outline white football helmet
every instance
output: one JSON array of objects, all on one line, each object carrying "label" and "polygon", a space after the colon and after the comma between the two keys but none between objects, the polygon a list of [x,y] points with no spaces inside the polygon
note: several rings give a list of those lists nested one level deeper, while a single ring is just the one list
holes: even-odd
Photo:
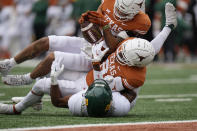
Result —
[{"label": "white football helmet", "polygon": [[120,64],[125,65],[132,66],[143,67],[147,65],[152,62],[153,59],[155,55],[155,51],[151,43],[148,41],[144,39],[139,38],[135,38],[133,39],[129,39],[123,42],[118,48],[116,52],[116,59]]},{"label": "white football helmet", "polygon": [[123,21],[129,20],[134,18],[133,17],[141,10],[144,10],[141,8],[143,8],[145,4],[145,0],[116,0],[114,6],[114,17],[119,19]]}]

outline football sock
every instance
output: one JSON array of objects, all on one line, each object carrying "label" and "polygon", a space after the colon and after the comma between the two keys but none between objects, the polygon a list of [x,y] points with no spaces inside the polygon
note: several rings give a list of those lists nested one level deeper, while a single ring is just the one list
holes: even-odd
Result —
[{"label": "football sock", "polygon": [[155,50],[155,54],[157,54],[159,52],[165,41],[169,35],[171,31],[172,30],[168,27],[164,27],[162,31],[151,41],[151,43],[153,46]]},{"label": "football sock", "polygon": [[11,58],[10,61],[10,65],[13,67],[17,64],[14,58]]},{"label": "football sock", "polygon": [[35,79],[31,78],[30,73],[27,74],[25,74],[24,77],[29,81],[33,81]]},{"label": "football sock", "polygon": [[30,91],[25,97],[24,99],[15,105],[15,108],[17,112],[21,112],[27,108],[40,101],[41,101],[42,96],[36,95],[34,92]]}]

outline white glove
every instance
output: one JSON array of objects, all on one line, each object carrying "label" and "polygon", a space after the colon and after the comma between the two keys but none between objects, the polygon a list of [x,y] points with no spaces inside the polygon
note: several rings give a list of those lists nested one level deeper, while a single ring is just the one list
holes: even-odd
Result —
[{"label": "white glove", "polygon": [[87,59],[90,60],[92,59],[92,45],[87,43],[85,44],[84,45],[82,49],[81,47],[81,51],[84,52]]},{"label": "white glove", "polygon": [[120,91],[124,90],[124,87],[122,83],[122,78],[120,77],[114,77],[110,75],[108,75],[104,77],[104,80],[108,83],[110,88],[112,91],[113,92]]},{"label": "white glove", "polygon": [[93,54],[92,59],[91,61],[94,62],[100,62],[104,55],[106,54],[109,49],[109,48],[104,46],[103,44],[105,43],[103,42],[100,43],[92,46],[92,56]]},{"label": "white glove", "polygon": [[104,79],[109,85],[114,79],[114,77],[110,75],[108,75],[104,77]]},{"label": "white glove", "polygon": [[166,26],[170,27],[172,29],[176,27],[177,25],[177,16],[176,9],[173,5],[173,4],[168,2],[167,4],[166,2],[165,9],[166,22]]},{"label": "white glove", "polygon": [[129,37],[126,32],[127,31],[121,31],[116,35],[124,39],[128,38]]},{"label": "white glove", "polygon": [[58,76],[62,73],[64,69],[64,65],[62,64],[61,66],[61,61],[62,63],[63,59],[54,59],[56,60],[52,63],[51,72],[50,79],[51,77],[51,85],[58,85],[57,80]]}]

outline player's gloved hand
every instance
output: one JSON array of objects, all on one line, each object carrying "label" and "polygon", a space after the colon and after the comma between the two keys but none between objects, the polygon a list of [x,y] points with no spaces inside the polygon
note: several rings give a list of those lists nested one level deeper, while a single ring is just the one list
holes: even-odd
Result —
[{"label": "player's gloved hand", "polygon": [[87,43],[85,44],[84,45],[82,49],[81,47],[81,51],[85,53],[86,54],[85,57],[89,60],[93,59],[92,58],[92,45],[88,43]]},{"label": "player's gloved hand", "polygon": [[112,92],[116,91],[120,91],[124,90],[124,87],[122,83],[122,78],[120,77],[114,77],[110,75],[108,75],[104,77],[104,80],[108,83],[110,88],[112,91]]},{"label": "player's gloved hand", "polygon": [[96,44],[92,46],[92,60],[90,61],[95,62],[100,62],[105,54],[108,52],[109,48],[108,47],[104,47],[104,44],[103,46],[104,42],[103,44]]},{"label": "player's gloved hand", "polygon": [[88,20],[93,23],[97,24],[102,27],[109,24],[107,23],[109,22],[107,22],[102,14],[95,11],[89,11],[88,14]]},{"label": "player's gloved hand", "polygon": [[129,37],[127,33],[125,32],[127,31],[121,31],[116,35],[124,39],[127,39]]},{"label": "player's gloved hand", "polygon": [[83,13],[79,19],[78,21],[80,25],[81,24],[84,23],[85,20],[88,20],[88,13],[90,11],[88,11],[84,13]]},{"label": "player's gloved hand", "polygon": [[177,16],[176,9],[173,4],[168,2],[167,4],[166,2],[165,9],[166,23],[165,22],[166,26],[167,26],[171,28],[172,29],[174,29],[177,25]]},{"label": "player's gloved hand", "polygon": [[108,75],[104,77],[104,79],[109,85],[114,79],[114,77],[110,75]]},{"label": "player's gloved hand", "polygon": [[62,73],[64,69],[64,65],[62,64],[61,66],[61,62],[64,60],[60,58],[59,60],[58,58],[56,59],[55,60],[52,64],[51,71],[50,79],[51,77],[51,85],[58,85],[57,80],[58,76]]}]

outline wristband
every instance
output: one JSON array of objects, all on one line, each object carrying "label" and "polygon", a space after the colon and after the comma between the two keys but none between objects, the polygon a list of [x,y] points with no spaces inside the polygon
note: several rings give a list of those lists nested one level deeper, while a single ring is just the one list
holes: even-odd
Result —
[{"label": "wristband", "polygon": [[94,70],[99,71],[100,71],[100,62],[92,62],[93,68]]},{"label": "wristband", "polygon": [[168,27],[172,30],[174,29],[174,25],[172,24],[168,25],[165,26]]},{"label": "wristband", "polygon": [[110,29],[110,25],[108,24],[104,26],[103,29],[104,30],[108,29],[109,27]]},{"label": "wristband", "polygon": [[51,85],[58,85],[57,78],[53,76],[51,76]]}]

